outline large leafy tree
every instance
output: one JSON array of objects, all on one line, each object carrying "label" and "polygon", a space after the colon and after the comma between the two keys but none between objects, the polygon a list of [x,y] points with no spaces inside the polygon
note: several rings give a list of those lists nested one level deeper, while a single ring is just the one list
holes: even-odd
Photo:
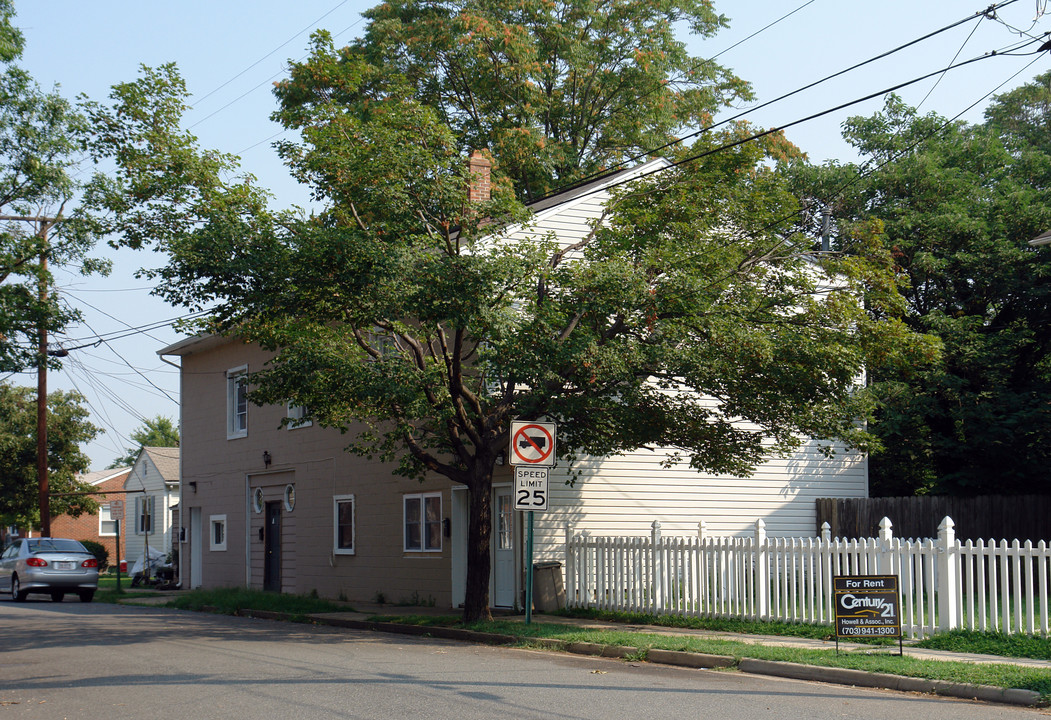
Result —
[{"label": "large leafy tree", "polygon": [[[40,522],[36,470],[36,454],[37,406],[35,389],[14,386],[0,383],[0,523],[22,527],[37,527]],[[83,398],[75,393],[55,392],[48,395],[48,439],[47,448],[51,496],[50,511],[52,516],[67,513],[75,517],[82,513],[97,511],[97,505],[89,496],[66,493],[90,492],[92,487],[76,480],[76,474],[87,470],[90,461],[81,449],[81,445],[91,441],[100,431],[88,421],[88,411],[82,406]]]},{"label": "large leafy tree", "polygon": [[939,337],[945,349],[938,363],[912,368],[874,365],[870,377],[884,390],[873,430],[886,450],[871,459],[872,493],[886,495],[922,493],[955,494],[1042,492],[1048,488],[1044,470],[1051,459],[1051,266],[1048,249],[1031,249],[1027,241],[1051,227],[1051,142],[1048,138],[1049,74],[1034,82],[996,99],[987,112],[987,122],[978,126],[918,113],[892,97],[878,115],[848,121],[845,134],[866,160],[865,168],[849,165],[813,170],[806,183],[829,205],[845,231],[858,221],[882,223],[884,244],[893,253],[908,305],[907,322],[913,329]]},{"label": "large leafy tree", "polygon": [[0,0],[0,372],[17,372],[38,364],[38,330],[59,331],[79,316],[54,294],[49,266],[78,264],[85,272],[104,271],[108,264],[85,257],[98,235],[95,220],[72,207],[78,190],[74,170],[82,156],[81,142],[86,128],[84,116],[56,92],[41,90],[26,71],[17,65],[23,46],[23,37],[12,24],[14,12],[11,0]]},{"label": "large leafy tree", "polygon": [[108,467],[112,469],[133,465],[136,460],[142,447],[179,447],[180,443],[179,430],[172,418],[160,415],[144,420],[143,425],[131,433],[130,438],[134,443],[133,447],[126,448],[125,453],[113,461]]},{"label": "large leafy tree", "polygon": [[[435,92],[453,94],[451,78],[424,73],[412,64],[378,67],[365,50],[382,51],[382,43],[336,54],[322,35],[312,56],[277,91],[283,105],[275,117],[302,134],[302,143],[281,146],[292,173],[311,186],[323,209],[312,216],[267,211],[263,195],[247,181],[230,181],[231,158],[197,151],[192,137],[177,130],[184,92],[173,68],[162,68],[114,89],[112,107],[93,106],[96,127],[112,127],[92,147],[122,164],[115,182],[93,185],[92,201],[113,208],[113,229],[134,244],[155,243],[170,259],[157,274],[159,292],[172,301],[212,310],[209,330],[238,334],[276,352],[269,368],[253,377],[255,401],[305,405],[318,423],[352,431],[353,451],[394,461],[403,475],[443,474],[470,492],[465,619],[475,619],[487,609],[492,478],[497,457],[507,446],[511,418],[558,420],[564,460],[646,446],[671,446],[699,470],[745,474],[770,453],[794,448],[803,436],[841,438],[863,448],[869,439],[856,420],[866,415],[871,400],[855,384],[869,356],[900,357],[928,349],[893,318],[898,306],[889,260],[861,233],[847,253],[816,256],[794,230],[798,207],[777,166],[791,149],[777,136],[716,153],[718,146],[748,136],[747,126],[704,137],[688,152],[704,156],[615,191],[601,222],[571,247],[510,229],[529,220],[530,187],[548,187],[622,157],[642,136],[556,163],[524,166],[495,141],[503,131],[491,117],[478,121],[489,135],[473,135]],[[497,144],[492,199],[472,204],[464,148],[480,138]],[[572,132],[574,143],[621,136],[599,115]],[[589,61],[555,54],[552,70],[582,78]],[[631,45],[646,28],[618,21],[618,42]],[[478,89],[495,92],[481,58],[475,58]],[[551,142],[563,142],[529,120],[522,124]],[[619,91],[637,94],[642,109],[651,85]],[[427,6],[461,19],[449,5]],[[382,31],[378,9],[369,35]],[[460,29],[465,44],[482,40]],[[521,111],[511,97],[508,112]]]}]

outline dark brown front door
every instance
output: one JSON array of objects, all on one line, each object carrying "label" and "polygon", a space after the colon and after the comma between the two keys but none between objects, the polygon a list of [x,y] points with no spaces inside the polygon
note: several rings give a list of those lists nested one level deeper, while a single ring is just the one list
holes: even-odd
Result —
[{"label": "dark brown front door", "polygon": [[264,589],[268,591],[281,592],[282,588],[281,579],[281,502],[266,502],[266,521],[264,537]]}]

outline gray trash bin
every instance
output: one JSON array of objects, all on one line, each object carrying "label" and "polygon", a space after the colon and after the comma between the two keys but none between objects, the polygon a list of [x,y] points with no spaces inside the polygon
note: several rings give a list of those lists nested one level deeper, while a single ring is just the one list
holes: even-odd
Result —
[{"label": "gray trash bin", "polygon": [[534,563],[533,584],[533,607],[538,612],[549,612],[565,608],[566,602],[562,574],[562,564],[557,561]]}]

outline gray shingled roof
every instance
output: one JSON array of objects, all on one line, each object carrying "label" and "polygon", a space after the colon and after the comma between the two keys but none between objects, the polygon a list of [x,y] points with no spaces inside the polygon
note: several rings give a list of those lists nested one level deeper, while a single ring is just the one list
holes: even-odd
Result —
[{"label": "gray shingled roof", "polygon": [[147,455],[157,468],[165,483],[179,483],[179,468],[180,448],[176,447],[143,447],[142,449]]}]

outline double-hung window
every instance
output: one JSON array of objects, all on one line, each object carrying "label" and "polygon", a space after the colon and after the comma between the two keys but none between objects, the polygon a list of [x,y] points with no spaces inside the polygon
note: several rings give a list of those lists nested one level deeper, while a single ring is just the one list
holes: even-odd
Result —
[{"label": "double-hung window", "polygon": [[99,536],[115,536],[117,532],[117,522],[120,518],[114,517],[111,506],[108,502],[100,506],[99,521]]},{"label": "double-hung window", "polygon": [[154,518],[155,496],[136,496],[135,503],[136,510],[135,514],[136,520],[135,533],[138,535],[154,534],[153,518]]},{"label": "double-hung window", "polygon": [[227,435],[228,439],[243,437],[247,436],[248,428],[247,372],[247,366],[243,366],[226,371],[227,382]]},{"label": "double-hung window", "polygon": [[288,418],[287,429],[294,429],[308,427],[312,425],[308,410],[304,405],[294,405],[288,402],[287,406],[286,417]]},{"label": "double-hung window", "polygon": [[210,531],[209,534],[209,549],[212,551],[227,551],[227,516],[223,514],[221,515],[210,515],[209,520]]},{"label": "double-hung window", "polygon": [[404,521],[404,551],[409,552],[440,552],[442,548],[442,513],[440,493],[425,493],[421,494],[405,495],[403,499]]},{"label": "double-hung window", "polygon": [[350,555],[355,554],[355,500],[354,495],[335,495],[333,500],[334,545],[333,550],[334,554]]}]

